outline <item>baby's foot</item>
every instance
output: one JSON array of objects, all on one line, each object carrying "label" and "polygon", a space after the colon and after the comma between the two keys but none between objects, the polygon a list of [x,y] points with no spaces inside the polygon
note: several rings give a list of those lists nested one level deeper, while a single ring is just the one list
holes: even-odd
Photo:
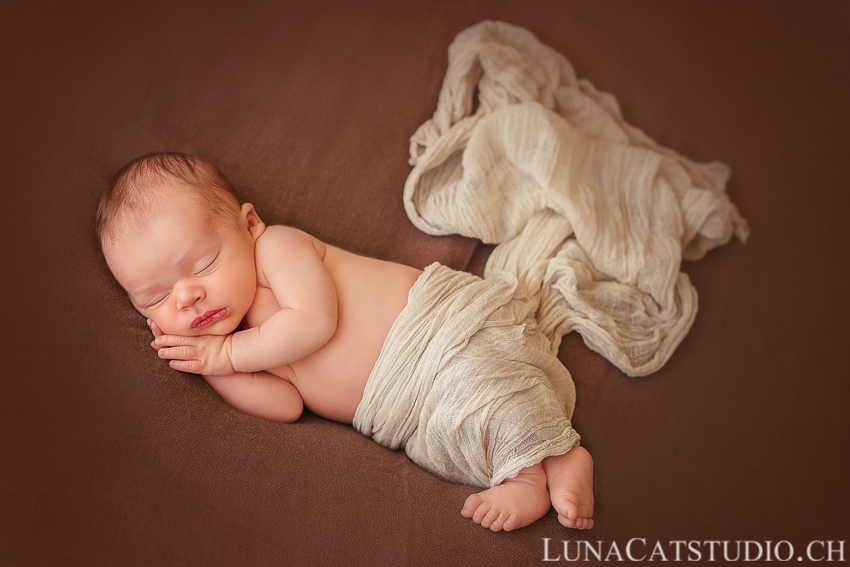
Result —
[{"label": "baby's foot", "polygon": [[592,458],[586,450],[578,445],[565,454],[544,459],[543,464],[547,479],[552,504],[558,513],[558,519],[565,527],[581,529],[590,529],[594,524],[592,519],[594,503],[592,487],[593,463]]},{"label": "baby's foot", "polygon": [[524,469],[514,478],[507,479],[497,486],[468,497],[461,512],[464,517],[470,518],[476,523],[495,532],[502,530],[509,531],[528,525],[546,514],[550,506],[550,500],[546,488],[546,477],[540,464]]}]

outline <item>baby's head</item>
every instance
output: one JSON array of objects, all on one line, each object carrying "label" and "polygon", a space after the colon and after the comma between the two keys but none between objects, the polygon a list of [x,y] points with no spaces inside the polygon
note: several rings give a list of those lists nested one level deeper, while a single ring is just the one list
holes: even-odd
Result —
[{"label": "baby's head", "polygon": [[106,261],[117,280],[127,292],[134,306],[142,315],[153,320],[164,333],[177,335],[226,334],[235,330],[253,301],[256,288],[256,269],[254,259],[254,244],[265,229],[251,204],[240,205],[229,182],[213,165],[196,157],[174,153],[159,153],[137,158],[121,169],[99,203],[96,220],[96,229]]}]

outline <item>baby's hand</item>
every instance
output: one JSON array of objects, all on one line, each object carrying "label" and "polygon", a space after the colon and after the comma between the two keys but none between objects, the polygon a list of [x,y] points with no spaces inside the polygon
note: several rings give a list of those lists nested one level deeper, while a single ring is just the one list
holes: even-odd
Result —
[{"label": "baby's hand", "polygon": [[[158,325],[151,319],[149,317],[146,321],[154,336],[156,338],[164,334],[159,328]],[[157,350],[159,348],[153,347]]]},{"label": "baby's hand", "polygon": [[161,358],[170,360],[170,366],[181,371],[211,376],[220,376],[233,374],[235,370],[231,362],[230,351],[232,336],[206,335],[190,337],[162,334],[153,322],[151,328],[156,338],[151,344]]}]

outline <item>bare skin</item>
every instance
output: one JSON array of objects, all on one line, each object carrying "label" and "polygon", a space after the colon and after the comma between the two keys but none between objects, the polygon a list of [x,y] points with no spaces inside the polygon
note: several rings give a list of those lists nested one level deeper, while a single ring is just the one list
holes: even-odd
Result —
[{"label": "bare skin", "polygon": [[[250,204],[241,205],[235,224],[212,222],[192,196],[167,186],[158,189],[157,205],[144,221],[128,219],[115,238],[102,243],[106,261],[138,311],[146,317],[155,337],[152,347],[177,370],[200,374],[226,401],[246,413],[284,422],[296,421],[305,407],[325,418],[351,424],[372,370],[391,327],[406,304],[409,291],[422,272],[414,268],[360,256],[326,244],[300,230],[284,227],[265,227]],[[467,499],[461,514],[494,531],[518,529],[542,517],[553,504],[563,525],[575,528],[592,528],[592,458],[582,447],[522,470],[516,477]]]},{"label": "bare skin", "polygon": [[[272,368],[267,371],[293,383],[308,409],[323,417],[345,423],[351,423],[370,374],[392,325],[407,303],[408,292],[421,274],[420,270],[397,264],[359,256],[321,242],[302,232],[323,257],[323,263],[335,285],[338,304],[337,326],[334,334],[326,344],[311,354],[286,366]],[[246,322],[249,327],[258,327],[280,309],[271,289],[258,287],[254,302],[247,314]]]},{"label": "bare skin", "polygon": [[523,469],[513,478],[507,479],[500,485],[468,497],[461,512],[464,517],[472,519],[476,523],[495,532],[502,530],[509,531],[529,525],[547,513],[551,505],[555,507],[560,523],[566,527],[584,529],[593,528],[592,457],[583,447],[574,447],[565,454],[546,458],[542,463]]}]

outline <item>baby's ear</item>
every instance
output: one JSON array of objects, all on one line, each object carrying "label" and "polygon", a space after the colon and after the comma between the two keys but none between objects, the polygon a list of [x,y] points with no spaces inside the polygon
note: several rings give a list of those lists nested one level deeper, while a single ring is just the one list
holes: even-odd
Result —
[{"label": "baby's ear", "polygon": [[248,230],[251,234],[252,237],[255,241],[265,231],[265,225],[259,217],[253,205],[249,203],[245,203],[241,206],[240,213],[240,221]]}]

